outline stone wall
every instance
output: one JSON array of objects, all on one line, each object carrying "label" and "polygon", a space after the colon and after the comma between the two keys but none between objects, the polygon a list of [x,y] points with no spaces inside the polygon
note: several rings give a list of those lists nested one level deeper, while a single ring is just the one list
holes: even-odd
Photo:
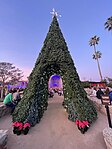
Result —
[{"label": "stone wall", "polygon": [[5,115],[10,113],[11,110],[8,108],[2,103],[0,105],[0,118]]},{"label": "stone wall", "polygon": [[[88,98],[94,102],[96,106],[97,110],[103,114],[107,115],[105,105],[102,105],[101,100],[96,97],[92,97],[88,95]],[[111,115],[112,113],[112,105],[109,105],[109,109]]]},{"label": "stone wall", "polygon": [[107,129],[106,127],[103,131],[103,135],[105,143],[106,143],[107,149],[112,149],[112,129],[107,127]]},{"label": "stone wall", "polygon": [[[9,130],[0,130],[0,149],[7,149],[7,144],[8,136],[7,131]],[[11,111],[10,109],[5,106],[1,101],[0,104],[0,118],[4,116],[5,115],[9,114]]]},{"label": "stone wall", "polygon": [[[85,90],[87,93],[88,98],[94,102],[96,106],[97,110],[103,114],[107,115],[105,106],[103,104],[102,106],[101,99],[99,99],[96,97],[91,95],[92,91],[91,89],[85,89]],[[112,113],[112,105],[109,105],[109,109],[111,115]]]},{"label": "stone wall", "polygon": [[[102,106],[101,100],[94,96],[91,96],[91,90],[90,89],[86,89],[87,94],[88,98],[94,102],[96,106],[97,110],[103,114],[107,115],[105,106],[103,104]],[[106,127],[103,131],[103,135],[105,143],[107,147],[107,149],[112,149],[112,128],[107,127],[107,129]],[[112,105],[109,105],[110,116],[112,113]]]},{"label": "stone wall", "polygon": [[7,130],[0,130],[0,149],[7,149],[7,143],[8,137]]}]

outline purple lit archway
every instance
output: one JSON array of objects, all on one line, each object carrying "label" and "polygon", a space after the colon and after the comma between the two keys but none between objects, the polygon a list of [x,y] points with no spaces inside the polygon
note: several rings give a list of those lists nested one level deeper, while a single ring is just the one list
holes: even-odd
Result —
[{"label": "purple lit archway", "polygon": [[58,75],[52,75],[49,80],[48,85],[49,90],[50,88],[54,88],[55,90],[55,88],[62,89],[63,87],[62,80],[60,76]]}]

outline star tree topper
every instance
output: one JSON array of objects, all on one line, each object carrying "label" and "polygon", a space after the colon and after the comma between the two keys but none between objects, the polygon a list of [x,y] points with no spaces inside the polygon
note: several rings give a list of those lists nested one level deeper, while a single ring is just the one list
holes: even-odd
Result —
[{"label": "star tree topper", "polygon": [[50,12],[52,16],[53,19],[54,16],[59,17],[57,16],[61,17],[61,15],[59,15],[57,11],[56,12],[54,8],[53,7],[52,12]]}]

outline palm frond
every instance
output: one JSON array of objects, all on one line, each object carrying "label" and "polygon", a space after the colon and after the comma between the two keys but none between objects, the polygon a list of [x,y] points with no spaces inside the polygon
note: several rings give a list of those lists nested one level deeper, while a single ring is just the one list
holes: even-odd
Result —
[{"label": "palm frond", "polygon": [[94,54],[93,53],[92,58],[96,60],[96,55]]},{"label": "palm frond", "polygon": [[90,39],[89,44],[91,46],[97,44],[98,44],[99,40],[101,39],[95,35],[95,36]]},{"label": "palm frond", "polygon": [[107,28],[109,32],[111,29],[112,31],[112,15],[111,17],[107,19],[107,23],[106,21],[104,25],[106,30]]}]

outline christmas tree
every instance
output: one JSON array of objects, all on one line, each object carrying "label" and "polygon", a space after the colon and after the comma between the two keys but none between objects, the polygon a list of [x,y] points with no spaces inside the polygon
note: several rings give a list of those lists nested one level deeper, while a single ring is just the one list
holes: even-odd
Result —
[{"label": "christmas tree", "polygon": [[[56,15],[54,15],[48,32],[44,42],[43,46],[35,64],[35,66],[31,73],[29,77],[29,82],[27,87],[24,92],[23,98],[22,99],[17,106],[13,114],[13,122],[17,121],[25,123],[26,122],[30,123],[31,126],[33,126],[40,121],[41,117],[42,117],[44,112],[47,108],[48,104],[48,83],[50,76],[56,74],[62,77],[63,85],[64,98],[63,105],[66,110],[68,113],[68,118],[76,123],[78,127],[81,131],[82,132],[86,131],[85,127],[84,126],[89,127],[89,126],[92,122],[96,120],[97,116],[96,108],[94,106],[92,102],[87,97],[87,95],[82,86],[77,72],[73,61],[62,33],[59,26]],[[83,126],[81,126],[82,122]]]}]

